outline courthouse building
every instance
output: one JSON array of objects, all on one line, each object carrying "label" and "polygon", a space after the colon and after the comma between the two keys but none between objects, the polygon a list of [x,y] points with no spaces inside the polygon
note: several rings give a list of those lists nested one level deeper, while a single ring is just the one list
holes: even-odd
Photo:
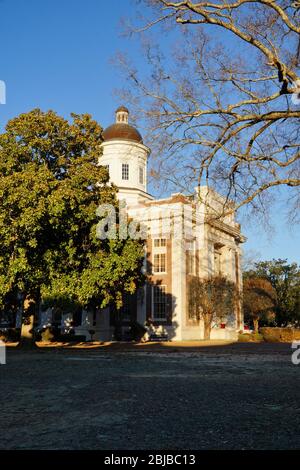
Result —
[{"label": "courthouse building", "polygon": [[[119,316],[122,320],[121,329],[125,336],[133,321],[147,328],[147,335],[167,336],[171,340],[195,340],[204,338],[203,323],[197,319],[189,307],[189,290],[190,280],[195,276],[203,278],[218,274],[224,275],[241,290],[242,286],[241,261],[241,244],[246,240],[241,233],[240,226],[234,219],[234,213],[221,217],[215,217],[223,208],[223,198],[205,186],[195,190],[193,196],[176,193],[162,199],[156,199],[147,191],[147,162],[151,150],[144,145],[141,133],[128,123],[129,113],[126,107],[117,108],[115,123],[104,130],[103,153],[98,164],[107,166],[111,182],[119,188],[118,197],[126,206],[126,210],[130,220],[138,221],[146,233],[144,270],[147,276],[147,283],[132,296],[126,296]],[[62,315],[61,321],[62,331],[72,325],[77,335],[85,335],[88,341],[92,333],[93,339],[107,341],[114,338],[115,327],[110,308],[95,313],[83,312],[78,316],[66,313]],[[214,321],[210,339],[235,339],[239,330],[243,328],[243,319],[240,303],[236,302],[234,309],[228,317]],[[44,326],[53,322],[53,313],[49,310],[41,313],[40,326]]]}]

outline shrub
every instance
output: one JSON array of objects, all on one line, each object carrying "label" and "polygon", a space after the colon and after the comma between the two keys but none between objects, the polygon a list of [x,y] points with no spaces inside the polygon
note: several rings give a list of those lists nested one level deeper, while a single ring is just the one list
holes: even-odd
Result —
[{"label": "shrub", "polygon": [[15,342],[19,341],[20,337],[20,330],[16,328],[6,328],[2,330],[0,330],[0,340],[2,340],[4,342]]},{"label": "shrub", "polygon": [[239,342],[261,342],[264,340],[263,335],[259,334],[260,333],[242,334],[243,333],[239,334],[238,339]]},{"label": "shrub", "polygon": [[260,327],[260,332],[263,336],[265,341],[268,342],[291,342],[295,340],[300,340],[300,329],[288,328],[265,327],[261,328]]},{"label": "shrub", "polygon": [[241,334],[241,332],[238,336],[238,342],[251,342],[252,340],[251,336],[253,335],[249,334]]},{"label": "shrub", "polygon": [[53,340],[54,336],[55,335],[51,332],[51,328],[49,327],[48,327],[41,333],[41,337],[43,342],[51,342]]}]

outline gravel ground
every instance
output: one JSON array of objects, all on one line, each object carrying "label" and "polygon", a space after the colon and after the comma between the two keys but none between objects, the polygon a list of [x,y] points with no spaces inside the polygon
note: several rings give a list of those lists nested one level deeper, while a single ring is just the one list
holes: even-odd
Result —
[{"label": "gravel ground", "polygon": [[7,365],[0,365],[0,392],[2,432],[0,438],[0,449],[101,449],[105,450],[138,449],[170,450],[227,449],[300,449],[300,367],[291,363],[291,344],[234,344],[209,347],[179,348],[152,345],[146,348],[120,347],[85,350],[77,349],[41,349],[31,352],[8,350]]}]

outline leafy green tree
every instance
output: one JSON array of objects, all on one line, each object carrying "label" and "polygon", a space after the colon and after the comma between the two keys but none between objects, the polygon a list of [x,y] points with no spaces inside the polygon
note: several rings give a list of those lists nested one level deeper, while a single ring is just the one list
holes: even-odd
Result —
[{"label": "leafy green tree", "polygon": [[259,327],[259,322],[263,320],[267,320],[271,318],[274,312],[274,309],[276,305],[276,292],[269,281],[265,278],[249,277],[244,280],[243,287],[243,302],[244,316],[246,320],[249,319],[253,321],[255,333],[258,333]]},{"label": "leafy green tree", "polygon": [[201,279],[202,278],[194,277],[190,280],[188,287],[188,295],[189,317],[198,320],[202,320],[204,325],[204,339],[210,339],[210,336],[213,320],[221,320],[233,313],[237,296],[236,285],[222,276],[212,276],[214,277]]},{"label": "leafy green tree", "polygon": [[2,309],[20,306],[23,311],[23,331],[32,330],[33,318],[41,301],[53,306],[84,307],[93,308],[104,307],[111,302],[120,307],[123,292],[134,292],[141,278],[140,271],[144,249],[140,241],[129,240],[100,240],[96,235],[96,227],[99,220],[95,211],[100,204],[109,203],[117,207],[116,189],[108,184],[108,171],[97,163],[101,154],[102,128],[88,115],[71,114],[71,122],[50,111],[46,112],[36,109],[9,121],[4,132],[0,137],[0,303]]},{"label": "leafy green tree", "polygon": [[274,259],[270,261],[264,261],[256,263],[254,269],[244,273],[244,278],[255,277],[263,278],[269,281],[276,292],[277,299],[275,309],[275,321],[278,326],[285,326],[289,324],[292,324],[296,326],[300,324],[300,271],[299,266],[295,263],[288,264],[286,259]]}]

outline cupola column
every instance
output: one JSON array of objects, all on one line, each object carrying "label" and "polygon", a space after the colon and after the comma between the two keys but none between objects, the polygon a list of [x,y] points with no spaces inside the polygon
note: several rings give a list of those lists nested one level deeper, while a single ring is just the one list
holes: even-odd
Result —
[{"label": "cupola column", "polygon": [[116,110],[116,121],[117,125],[118,123],[128,124],[128,117],[129,113],[126,107],[121,107]]}]

